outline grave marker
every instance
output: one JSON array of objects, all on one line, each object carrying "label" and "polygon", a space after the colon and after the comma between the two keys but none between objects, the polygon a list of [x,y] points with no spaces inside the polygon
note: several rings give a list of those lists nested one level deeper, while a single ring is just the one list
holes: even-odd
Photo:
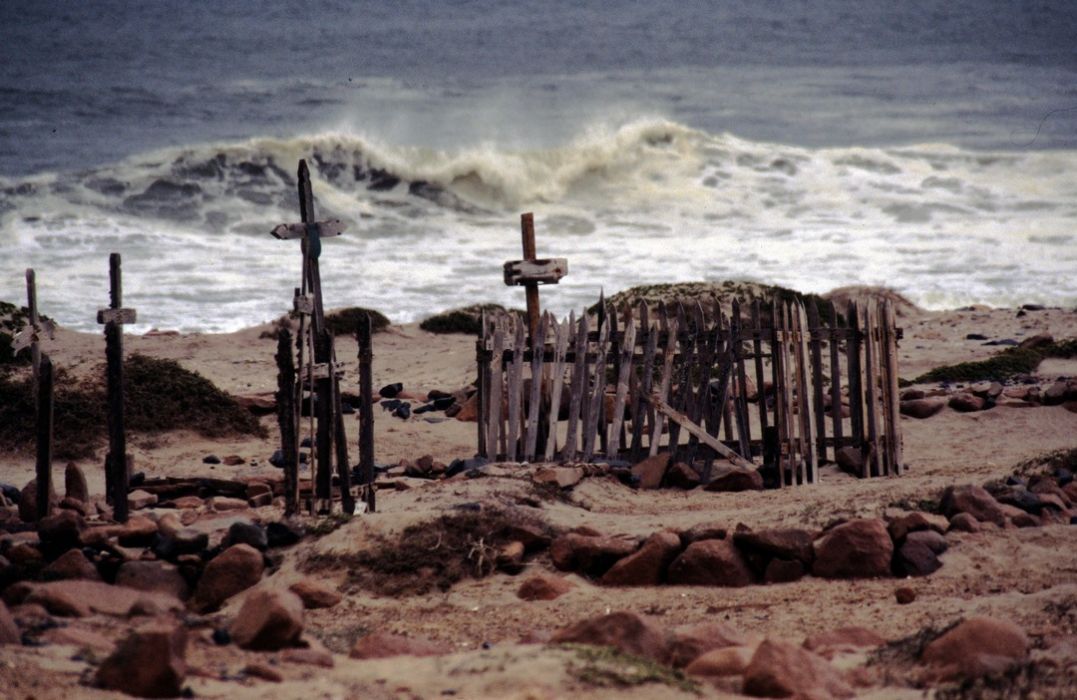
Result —
[{"label": "grave marker", "polygon": [[123,325],[137,320],[136,310],[122,307],[122,284],[121,255],[113,252],[110,256],[110,307],[97,311],[97,323],[105,325],[107,371],[107,390],[109,450],[106,460],[106,499],[113,505],[114,517],[118,522],[126,522],[128,515],[128,467],[124,428],[123,363]]},{"label": "grave marker", "polygon": [[568,260],[563,258],[537,259],[533,213],[523,213],[521,217],[523,260],[507,261],[504,265],[504,281],[507,286],[525,286],[526,294],[529,332],[532,338],[537,335],[540,316],[539,284],[558,284],[560,279],[568,274]]}]

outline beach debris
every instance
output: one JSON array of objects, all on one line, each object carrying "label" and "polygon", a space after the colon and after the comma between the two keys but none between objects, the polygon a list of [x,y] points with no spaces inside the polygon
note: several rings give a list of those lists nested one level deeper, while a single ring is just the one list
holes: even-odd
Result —
[{"label": "beach debris", "polygon": [[563,258],[537,259],[533,213],[523,213],[521,217],[521,235],[524,260],[507,261],[504,265],[504,283],[509,286],[524,286],[526,295],[528,326],[532,338],[537,338],[540,319],[539,285],[558,284],[561,278],[568,274],[568,260]]},{"label": "beach debris", "polygon": [[403,383],[394,383],[392,384],[386,385],[379,389],[378,393],[382,397],[388,399],[392,399],[398,396],[403,390]]}]

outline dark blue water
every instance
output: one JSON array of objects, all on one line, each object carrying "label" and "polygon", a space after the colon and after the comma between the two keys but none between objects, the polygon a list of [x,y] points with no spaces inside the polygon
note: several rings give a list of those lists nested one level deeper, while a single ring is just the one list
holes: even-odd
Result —
[{"label": "dark blue water", "polygon": [[484,141],[549,145],[567,139],[601,112],[660,115],[713,133],[728,132],[750,139],[810,146],[938,142],[988,149],[1057,149],[1077,146],[1077,2],[954,0],[943,2],[564,2],[431,1],[379,2],[238,2],[134,3],[112,0],[83,2],[0,2],[0,176],[92,167],[155,148],[260,136],[286,136],[335,129],[380,133],[402,144],[463,145]]}]

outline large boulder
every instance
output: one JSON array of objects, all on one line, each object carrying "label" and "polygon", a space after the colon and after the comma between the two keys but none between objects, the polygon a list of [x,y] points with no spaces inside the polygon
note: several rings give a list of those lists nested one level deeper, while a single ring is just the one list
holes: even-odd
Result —
[{"label": "large boulder", "polygon": [[944,490],[940,500],[940,508],[943,514],[952,519],[957,513],[968,513],[981,522],[991,522],[1001,527],[1005,525],[1006,520],[1005,513],[999,502],[988,492],[984,488],[974,485],[949,486]]},{"label": "large boulder", "polygon": [[411,638],[384,632],[376,632],[358,639],[351,650],[349,656],[356,659],[370,659],[387,658],[406,655],[419,657],[444,655],[452,652],[452,647],[445,643],[424,638]]},{"label": "large boulder", "polygon": [[72,462],[67,464],[65,471],[65,497],[71,499],[85,503],[89,503],[89,493],[86,478],[81,468]]},{"label": "large boulder", "polygon": [[836,668],[824,659],[802,648],[788,643],[767,639],[760,644],[744,672],[743,683],[743,693],[758,697],[835,698],[853,697],[855,693]]},{"label": "large boulder", "polygon": [[810,567],[814,558],[813,537],[811,532],[799,529],[774,529],[755,532],[734,532],[733,543],[748,556],[758,556],[765,560],[776,558],[784,560],[796,560]]},{"label": "large boulder", "polygon": [[730,540],[700,540],[689,545],[670,565],[667,577],[670,584],[677,585],[696,585],[738,587],[752,584],[752,572],[738,550]]},{"label": "large boulder", "polygon": [[568,533],[553,540],[550,546],[550,556],[555,567],[563,571],[578,571],[594,577],[602,576],[619,560],[633,553],[638,548],[638,540],[633,537],[623,536],[587,535],[576,533]]},{"label": "large boulder", "polygon": [[895,517],[888,522],[888,530],[892,539],[897,543],[901,543],[910,532],[929,530],[942,534],[947,531],[949,523],[946,517],[920,511],[914,511]]},{"label": "large boulder", "polygon": [[100,581],[80,580],[63,580],[43,583],[31,583],[23,582],[9,587],[4,594],[9,603],[36,603],[55,615],[80,617],[95,613],[117,616],[128,616],[135,607],[141,605],[150,605],[160,610],[182,610],[182,603],[173,596],[156,592],[146,592],[119,585],[110,585]]},{"label": "large boulder", "polygon": [[40,520],[37,525],[37,530],[41,549],[47,558],[51,559],[57,557],[71,549],[79,546],[80,540],[80,534],[85,528],[85,521],[76,511],[59,509],[54,514]]},{"label": "large boulder", "polygon": [[851,578],[889,576],[893,549],[893,543],[883,521],[878,519],[856,519],[838,525],[828,531],[813,544],[815,557],[812,570],[815,575],[826,578]]},{"label": "large boulder", "polygon": [[1022,629],[1011,622],[987,617],[972,617],[960,623],[927,645],[922,653],[921,660],[931,667],[933,676],[941,681],[964,677],[974,677],[1003,670],[1014,662],[1026,658],[1029,650],[1029,641]]},{"label": "large boulder", "polygon": [[254,590],[248,595],[229,628],[232,639],[241,647],[246,649],[272,651],[295,645],[302,633],[304,625],[303,602],[298,596],[287,590]]},{"label": "large boulder", "polygon": [[554,634],[550,641],[554,643],[574,643],[613,647],[628,653],[665,663],[668,656],[665,634],[638,615],[630,612],[616,612],[588,619],[563,629]]},{"label": "large boulder", "polygon": [[159,623],[130,633],[101,665],[96,674],[97,683],[104,688],[121,691],[129,695],[155,698],[180,696],[187,670],[185,658],[187,638],[186,628],[181,624],[165,624]]},{"label": "large boulder", "polygon": [[193,609],[200,612],[207,612],[215,610],[228,598],[258,583],[264,570],[263,554],[247,544],[237,544],[225,550],[206,565],[191,602]]},{"label": "large boulder", "polygon": [[668,530],[652,534],[638,551],[621,559],[603,575],[600,581],[605,585],[624,586],[640,586],[659,585],[664,579],[668,566],[679,553],[681,549],[680,537],[675,533]]}]

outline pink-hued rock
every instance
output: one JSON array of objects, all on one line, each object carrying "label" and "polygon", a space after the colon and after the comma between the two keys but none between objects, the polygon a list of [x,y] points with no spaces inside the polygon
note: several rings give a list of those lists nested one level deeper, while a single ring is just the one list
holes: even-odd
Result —
[{"label": "pink-hued rock", "polygon": [[635,537],[597,535],[593,536],[570,532],[553,540],[550,546],[550,556],[555,567],[563,571],[578,571],[591,576],[600,576],[621,559],[637,550],[638,542]]},{"label": "pink-hued rock", "polygon": [[763,478],[757,470],[737,467],[733,467],[724,473],[720,474],[705,486],[704,490],[712,492],[737,492],[763,489]]},{"label": "pink-hued rock", "polygon": [[4,602],[0,601],[0,645],[21,643],[21,635],[13,617]]},{"label": "pink-hued rock", "polygon": [[669,466],[669,453],[663,453],[646,458],[632,467],[632,474],[639,478],[639,488],[647,490],[660,488]]},{"label": "pink-hued rock", "polygon": [[309,578],[304,578],[292,584],[288,589],[301,599],[305,608],[310,609],[328,608],[336,605],[343,599],[340,593],[319,582]]},{"label": "pink-hued rock", "polygon": [[677,585],[697,585],[738,587],[752,584],[752,573],[739,551],[730,540],[702,540],[690,544],[670,565],[667,577],[670,584]]},{"label": "pink-hued rock", "polygon": [[386,658],[398,656],[413,656],[420,657],[445,655],[452,652],[452,647],[443,642],[418,637],[411,638],[389,633],[377,632],[365,636],[356,641],[349,654],[352,659],[371,659]]},{"label": "pink-hued rock", "polygon": [[518,590],[517,595],[521,600],[532,601],[541,600],[546,601],[555,599],[566,593],[575,586],[571,582],[561,577],[551,575],[539,574],[529,578],[523,582]]},{"label": "pink-hued rock", "polygon": [[182,690],[187,670],[185,657],[187,638],[186,628],[182,624],[170,625],[158,623],[131,633],[101,665],[96,674],[97,683],[106,689],[117,690],[133,696],[158,698],[178,696]]},{"label": "pink-hued rock", "polygon": [[951,519],[958,513],[968,513],[981,522],[991,522],[1001,527],[1005,525],[1006,518],[1001,504],[982,487],[974,485],[949,486],[943,493],[940,500],[940,507],[942,512]]},{"label": "pink-hued rock", "polygon": [[228,630],[234,642],[242,648],[271,651],[294,645],[299,639],[302,633],[304,624],[303,601],[291,591],[269,590],[256,590],[249,593]]},{"label": "pink-hued rock", "polygon": [[70,549],[42,570],[42,579],[49,580],[83,579],[97,581],[101,580],[98,570],[86,557],[80,549]]},{"label": "pink-hued rock", "polygon": [[888,528],[891,537],[896,543],[902,541],[909,533],[918,531],[931,530],[941,534],[945,533],[949,525],[947,518],[943,516],[919,511],[914,511],[900,516],[889,521]]},{"label": "pink-hued rock", "polygon": [[750,640],[745,636],[723,622],[714,621],[679,626],[670,632],[667,639],[667,663],[676,668],[686,667],[701,656],[716,649],[747,645]]},{"label": "pink-hued rock", "polygon": [[904,400],[900,401],[900,414],[918,419],[927,419],[939,413],[946,405],[946,401],[938,398],[918,398],[920,399]]},{"label": "pink-hued rock", "polygon": [[230,547],[212,560],[206,566],[191,602],[194,609],[201,612],[208,612],[216,609],[228,598],[258,583],[264,570],[264,561],[261,552],[246,544],[238,544]]},{"label": "pink-hued rock", "polygon": [[116,575],[116,584],[144,591],[158,592],[167,594],[181,600],[185,600],[190,594],[189,587],[186,580],[175,565],[161,561],[130,561],[121,565]]},{"label": "pink-hued rock", "polygon": [[160,611],[179,610],[183,608],[182,603],[173,596],[162,593],[146,592],[119,585],[110,585],[100,581],[78,580],[64,580],[44,583],[30,583],[24,582],[11,586],[5,593],[6,598],[10,592],[18,597],[17,603],[38,603],[53,614],[63,616],[84,616],[95,613],[117,616],[127,616],[138,601],[151,601]]},{"label": "pink-hued rock", "polygon": [[651,535],[639,550],[619,560],[600,580],[602,584],[616,586],[651,586],[660,584],[665,578],[666,569],[676,556],[680,553],[681,545],[680,537],[675,533],[670,531],[662,531]]},{"label": "pink-hued rock", "polygon": [[831,529],[815,542],[815,559],[812,572],[818,576],[828,578],[851,578],[885,576],[890,575],[890,566],[893,553],[893,543],[883,521],[878,519],[859,519],[846,522]]},{"label": "pink-hued rock", "polygon": [[828,658],[836,653],[861,649],[878,647],[886,643],[885,639],[876,633],[863,627],[853,626],[847,626],[808,636],[803,643],[804,648]]},{"label": "pink-hued rock", "polygon": [[707,678],[719,678],[743,675],[753,656],[755,650],[748,646],[731,646],[711,650],[700,656],[686,666],[684,670],[687,675]]},{"label": "pink-hued rock", "polygon": [[783,642],[767,639],[760,644],[744,672],[743,690],[745,694],[759,697],[842,698],[854,696],[854,691],[837,670],[824,659],[802,648]]},{"label": "pink-hued rock", "polygon": [[663,631],[652,625],[635,613],[627,612],[616,612],[584,620],[559,631],[550,639],[551,643],[573,643],[615,647],[624,652],[651,659],[662,663],[666,662],[668,655],[666,636]]},{"label": "pink-hued rock", "polygon": [[957,513],[951,518],[949,530],[953,531],[973,533],[980,532],[981,528],[979,521],[972,515],[968,513]]},{"label": "pink-hued rock", "polygon": [[1004,669],[1014,662],[1026,658],[1029,650],[1029,640],[1022,629],[1009,621],[985,617],[972,617],[964,621],[927,645],[920,659],[932,668],[932,673],[936,679],[947,680],[962,677],[974,677]]}]

